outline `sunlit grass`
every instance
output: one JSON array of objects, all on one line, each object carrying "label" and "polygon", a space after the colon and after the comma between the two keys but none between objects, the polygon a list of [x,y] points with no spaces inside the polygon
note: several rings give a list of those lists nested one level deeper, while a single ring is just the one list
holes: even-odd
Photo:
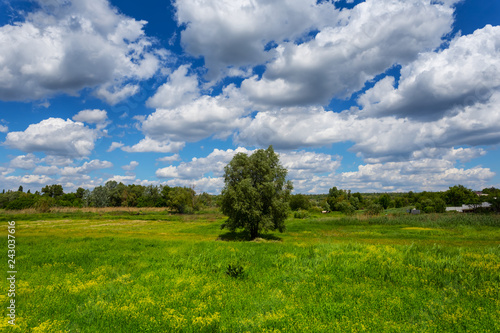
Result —
[{"label": "sunlit grass", "polygon": [[[221,231],[220,225],[224,219],[220,214],[191,215],[171,215],[167,212],[149,212],[145,215],[131,215],[127,213],[94,212],[102,216],[36,220],[17,220],[18,326],[13,330],[4,317],[0,323],[1,330],[24,332],[360,332],[495,332],[500,330],[500,232],[498,216],[459,216],[382,217],[373,219],[317,216],[307,219],[290,219],[287,223],[288,229],[284,234],[275,233],[253,241],[244,241],[244,234]],[[227,275],[228,267],[241,269],[241,276]],[[0,293],[0,305],[5,308],[8,300],[4,293]],[[6,282],[0,285],[6,291]],[[2,246],[7,247],[3,236]]]}]

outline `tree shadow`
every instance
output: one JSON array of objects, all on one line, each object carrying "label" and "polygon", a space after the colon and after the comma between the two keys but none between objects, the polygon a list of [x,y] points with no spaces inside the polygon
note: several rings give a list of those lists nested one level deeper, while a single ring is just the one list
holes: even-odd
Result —
[{"label": "tree shadow", "polygon": [[260,234],[256,239],[251,239],[249,232],[243,231],[232,231],[234,232],[229,232],[222,234],[218,236],[217,241],[232,241],[236,242],[245,241],[252,241],[257,242],[264,241],[277,242],[281,242],[282,238],[277,236],[273,234]]}]

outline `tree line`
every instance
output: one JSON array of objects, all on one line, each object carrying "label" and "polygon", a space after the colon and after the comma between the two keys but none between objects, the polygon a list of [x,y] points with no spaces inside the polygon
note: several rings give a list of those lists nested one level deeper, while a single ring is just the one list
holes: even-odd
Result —
[{"label": "tree line", "polygon": [[478,206],[484,202],[488,202],[492,205],[491,209],[495,211],[500,211],[500,189],[493,188],[486,188],[481,191],[481,195],[461,185],[456,185],[451,187],[447,191],[439,192],[431,192],[425,191],[418,193],[411,191],[404,193],[353,193],[349,190],[339,189],[336,187],[331,187],[328,194],[312,195],[299,194],[291,195],[289,204],[292,211],[309,211],[313,210],[332,211],[338,211],[348,215],[354,214],[356,210],[363,210],[371,215],[376,215],[389,208],[401,208],[405,207],[414,208],[426,213],[442,213],[446,211],[446,207],[467,205]]},{"label": "tree line", "polygon": [[[34,208],[44,212],[53,207],[165,207],[180,213],[189,213],[208,207],[216,207],[219,203],[220,196],[205,193],[197,194],[193,188],[185,187],[172,187],[165,185],[126,185],[109,180],[105,185],[96,187],[92,190],[79,188],[73,193],[65,193],[61,184],[45,185],[41,190],[34,193],[24,192],[21,185],[17,191],[3,191],[0,195],[0,209],[17,210],[29,208]],[[479,205],[483,202],[492,203],[491,210],[500,211],[500,190],[493,187],[482,189],[482,196],[478,196],[475,192],[461,185],[456,185],[443,192],[430,192],[426,191],[417,193],[411,191],[406,193],[361,193],[332,187],[327,194],[317,194],[313,195],[301,194],[289,195],[289,206],[292,211],[338,211],[349,215],[358,210],[363,210],[369,214],[376,215],[389,208],[413,207],[427,213],[439,213],[444,212],[447,206]]]},{"label": "tree line", "polygon": [[113,181],[107,181],[105,185],[97,186],[92,190],[81,188],[72,193],[64,193],[62,185],[55,184],[46,186],[34,193],[24,192],[21,185],[17,191],[3,191],[0,195],[0,209],[16,210],[34,208],[40,211],[48,211],[53,207],[165,207],[180,213],[190,213],[208,207],[215,206],[215,196],[205,193],[197,194],[193,188],[185,187],[172,187],[165,185],[150,185],[146,186],[133,184],[127,185]]}]

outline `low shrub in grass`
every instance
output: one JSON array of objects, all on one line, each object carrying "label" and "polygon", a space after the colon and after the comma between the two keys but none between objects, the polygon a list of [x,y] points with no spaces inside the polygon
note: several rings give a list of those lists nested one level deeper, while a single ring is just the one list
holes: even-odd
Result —
[{"label": "low shrub in grass", "polygon": [[299,210],[294,212],[294,218],[299,219],[304,219],[309,217],[309,213],[306,211],[303,210]]},{"label": "low shrub in grass", "polygon": [[241,265],[237,264],[228,264],[227,268],[226,269],[225,274],[233,278],[243,278],[245,274],[244,269]]}]

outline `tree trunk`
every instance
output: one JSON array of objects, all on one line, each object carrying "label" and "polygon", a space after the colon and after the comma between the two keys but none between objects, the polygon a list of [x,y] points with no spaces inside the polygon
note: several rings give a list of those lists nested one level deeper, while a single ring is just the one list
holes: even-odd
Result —
[{"label": "tree trunk", "polygon": [[253,239],[257,238],[258,234],[258,226],[252,226],[250,230],[250,236],[251,240],[255,240]]}]

